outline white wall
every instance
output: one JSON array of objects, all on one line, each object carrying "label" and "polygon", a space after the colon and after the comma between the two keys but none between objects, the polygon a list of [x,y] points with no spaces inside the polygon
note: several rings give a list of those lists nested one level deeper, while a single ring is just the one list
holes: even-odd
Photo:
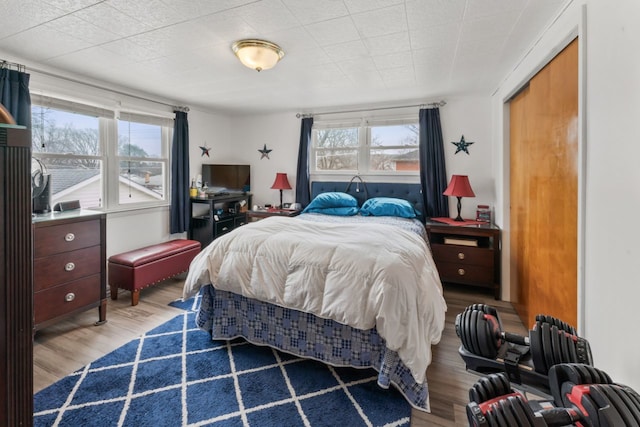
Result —
[{"label": "white wall", "polygon": [[[279,191],[270,189],[277,173],[282,172],[287,174],[292,190],[283,190],[283,203],[290,203],[295,201],[295,189],[298,149],[300,134],[300,119],[296,118],[295,112],[250,116],[234,116],[231,121],[234,155],[241,157],[246,163],[251,165],[251,191],[253,195],[253,204],[263,205],[268,204],[279,205]],[[267,157],[262,158],[258,150],[263,148],[266,143],[267,148],[272,150]]]},{"label": "white wall", "polygon": [[[234,154],[234,148],[231,140],[230,121],[229,117],[224,115],[212,113],[192,108],[188,113],[189,131],[190,159],[190,176],[194,178],[201,173],[201,165],[215,163],[233,163],[243,161]],[[201,146],[209,148],[209,156],[203,155],[203,151],[199,147]]]},{"label": "white wall", "polygon": [[617,0],[615,7],[603,1],[589,0],[587,12],[587,113],[586,128],[587,146],[585,268],[585,332],[594,349],[596,364],[609,372],[613,378],[640,390],[640,341],[636,323],[640,298],[640,264],[639,231],[635,226],[640,208],[640,169],[638,165],[640,146],[637,142],[638,122],[640,115],[640,26],[640,3],[636,0]]},{"label": "white wall", "polygon": [[[499,171],[496,181],[499,209],[498,222],[503,225],[508,239],[508,154],[508,138],[504,131],[508,118],[503,103],[512,92],[542,66],[577,33],[580,37],[580,86],[580,154],[582,158],[580,167],[579,260],[579,332],[590,342],[596,366],[609,373],[615,381],[627,384],[640,391],[640,342],[635,322],[640,292],[637,279],[640,275],[638,236],[635,225],[640,206],[640,168],[636,165],[640,147],[635,141],[640,103],[640,58],[637,54],[640,49],[640,3],[635,0],[618,0],[615,6],[599,0],[576,0],[571,3],[498,90],[492,101],[494,135],[498,144],[495,156]],[[503,261],[508,261],[509,251],[505,249]],[[582,19],[586,9],[586,20]]]},{"label": "white wall", "polygon": [[[494,207],[495,203],[493,152],[495,144],[491,134],[491,101],[489,97],[460,97],[456,98],[447,98],[447,105],[440,108],[440,112],[445,150],[445,160],[448,180],[452,174],[469,175],[469,180],[476,197],[472,198],[463,198],[461,213],[464,218],[475,219],[477,205],[484,204]],[[459,142],[463,134],[466,142],[474,142],[468,147],[469,155],[462,151],[455,154],[456,148],[451,142]],[[457,198],[449,197],[450,216],[454,217],[457,213]]]},{"label": "white wall", "polygon": [[185,233],[174,235],[169,235],[170,224],[169,207],[162,207],[129,211],[108,213],[107,216],[107,240],[106,245],[107,257],[119,253],[153,244],[173,238],[187,237]]}]

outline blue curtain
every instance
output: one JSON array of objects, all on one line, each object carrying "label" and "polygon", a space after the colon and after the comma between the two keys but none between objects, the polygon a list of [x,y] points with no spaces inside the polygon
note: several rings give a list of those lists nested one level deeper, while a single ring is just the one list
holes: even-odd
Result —
[{"label": "blue curtain", "polygon": [[419,113],[419,145],[420,167],[420,178],[422,190],[423,204],[426,210],[425,215],[426,218],[437,217],[449,217],[449,212],[448,201],[447,197],[442,194],[447,186],[447,177],[445,163],[443,142],[439,110],[437,107],[430,109],[421,109]]},{"label": "blue curtain", "polygon": [[301,119],[301,131],[298,156],[296,187],[296,195],[295,202],[301,204],[303,208],[310,203],[310,179],[308,163],[309,148],[311,141],[311,133],[313,122],[313,117]]},{"label": "blue curtain", "polygon": [[20,71],[3,68],[0,71],[0,101],[13,117],[18,125],[26,126],[27,128],[31,128],[31,101],[29,89],[29,85],[30,75]]},{"label": "blue curtain", "polygon": [[172,146],[171,173],[172,180],[171,191],[170,220],[170,233],[181,233],[188,230],[190,221],[189,212],[189,188],[190,184],[189,179],[189,130],[188,126],[187,113],[182,111],[176,111],[175,116]]}]

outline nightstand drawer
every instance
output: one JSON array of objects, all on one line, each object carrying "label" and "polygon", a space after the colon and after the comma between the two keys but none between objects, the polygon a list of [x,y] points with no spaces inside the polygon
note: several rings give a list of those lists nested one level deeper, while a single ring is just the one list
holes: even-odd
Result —
[{"label": "nightstand drawer", "polygon": [[493,250],[485,248],[468,247],[455,245],[432,244],[432,251],[434,259],[437,263],[440,261],[444,262],[457,263],[468,265],[492,265],[494,254]]},{"label": "nightstand drawer", "polygon": [[100,273],[92,276],[87,277],[58,286],[34,293],[34,306],[38,308],[35,311],[35,323],[38,324],[57,317],[64,314],[70,313],[78,309],[91,305],[97,306],[100,304],[101,278]]},{"label": "nightstand drawer", "polygon": [[101,271],[101,246],[93,246],[95,247],[86,248],[54,255],[42,258],[36,258],[34,261],[34,291],[36,292],[63,283],[71,281],[94,274],[99,274]]},{"label": "nightstand drawer", "polygon": [[447,282],[478,284],[493,283],[494,273],[492,266],[444,262],[437,262],[437,268],[442,281]]}]

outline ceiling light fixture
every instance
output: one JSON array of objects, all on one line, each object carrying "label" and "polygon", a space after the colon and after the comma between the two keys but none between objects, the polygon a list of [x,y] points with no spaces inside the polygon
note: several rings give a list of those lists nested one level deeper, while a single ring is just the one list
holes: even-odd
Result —
[{"label": "ceiling light fixture", "polygon": [[246,67],[260,71],[269,69],[275,66],[284,55],[284,51],[277,45],[267,41],[256,39],[245,39],[233,43],[232,48],[233,52]]}]

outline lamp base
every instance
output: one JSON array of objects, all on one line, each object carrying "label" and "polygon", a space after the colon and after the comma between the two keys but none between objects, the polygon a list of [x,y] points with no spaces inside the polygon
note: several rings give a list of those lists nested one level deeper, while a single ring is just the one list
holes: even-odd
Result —
[{"label": "lamp base", "polygon": [[460,222],[465,220],[461,217],[461,197],[457,197],[457,217],[453,220]]}]

